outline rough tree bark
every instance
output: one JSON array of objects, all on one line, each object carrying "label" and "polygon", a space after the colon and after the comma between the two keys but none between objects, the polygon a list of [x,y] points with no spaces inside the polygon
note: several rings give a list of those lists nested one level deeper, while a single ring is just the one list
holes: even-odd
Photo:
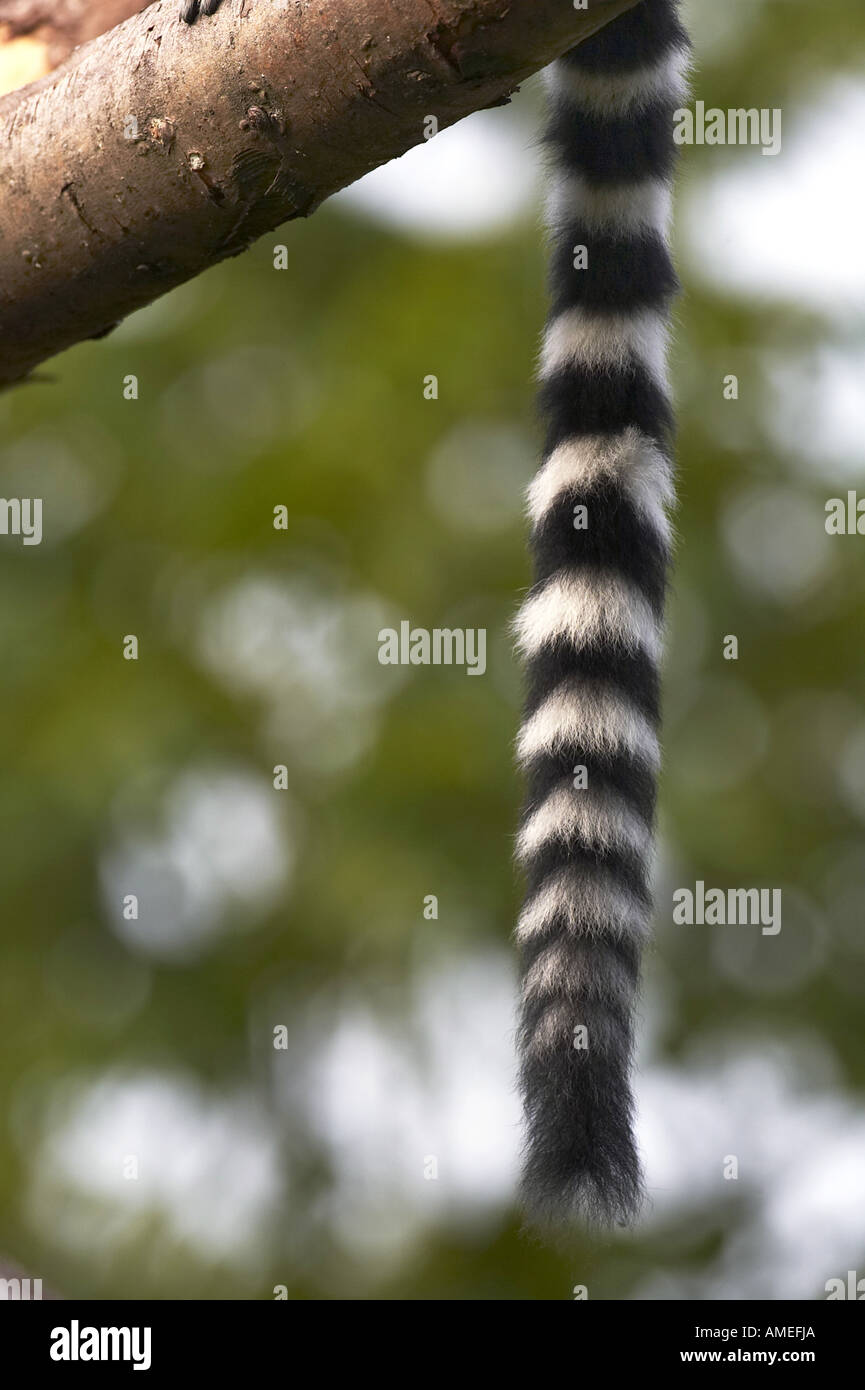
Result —
[{"label": "rough tree bark", "polygon": [[[219,13],[190,27],[179,21],[179,0],[160,0],[79,49],[57,70],[0,100],[0,387],[26,378],[40,362],[77,342],[105,334],[122,318],[291,218],[309,215],[330,195],[423,139],[425,118],[433,115],[443,129],[473,111],[505,102],[522,80],[638,0],[589,0],[588,12],[568,0],[225,0]],[[17,6],[37,13],[44,0],[0,0],[8,16]],[[82,0],[63,0],[73,11]]]},{"label": "rough tree bark", "polygon": [[0,95],[46,75],[68,57],[74,48],[105,32],[145,7],[149,0],[0,0]]}]

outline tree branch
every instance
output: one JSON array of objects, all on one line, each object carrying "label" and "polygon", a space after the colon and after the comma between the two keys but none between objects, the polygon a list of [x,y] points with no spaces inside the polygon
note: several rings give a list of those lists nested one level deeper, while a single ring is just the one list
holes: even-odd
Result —
[{"label": "tree branch", "polygon": [[[0,0],[0,94],[44,76],[69,56],[75,47],[92,39],[118,24],[132,14],[145,8],[147,0]],[[26,74],[14,81],[18,73]]]},{"label": "tree branch", "polygon": [[179,0],[161,0],[81,48],[58,70],[0,101],[0,387],[25,378],[39,363],[76,342],[105,334],[122,318],[291,218],[310,215],[325,198],[423,139],[425,118],[433,114],[443,129],[475,110],[504,102],[522,80],[638,0],[591,0],[589,12],[574,8],[572,0],[225,0],[220,12],[189,27],[179,21]]}]

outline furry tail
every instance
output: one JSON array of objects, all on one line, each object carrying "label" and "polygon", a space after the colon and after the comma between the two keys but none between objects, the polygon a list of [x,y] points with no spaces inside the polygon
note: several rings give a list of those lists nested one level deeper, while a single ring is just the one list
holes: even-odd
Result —
[{"label": "furry tail", "polygon": [[517,751],[527,775],[528,795],[516,851],[527,876],[527,898],[517,928],[524,969],[521,1028],[521,1082],[526,1112],[525,1202],[532,1215],[560,1220],[571,1215],[603,1222],[631,1220],[642,1203],[642,1179],[633,1134],[630,1080],[633,1022],[640,958],[651,911],[649,877],[658,761],[658,669],[670,534],[672,416],[666,378],[667,317],[677,283],[667,245],[670,184],[674,163],[673,112],[685,100],[688,44],[673,0],[644,0],[553,65],[547,144],[551,154],[552,306],[542,351],[540,404],[547,428],[544,461],[528,493],[536,580],[516,620],[517,639],[527,663],[528,699]]}]

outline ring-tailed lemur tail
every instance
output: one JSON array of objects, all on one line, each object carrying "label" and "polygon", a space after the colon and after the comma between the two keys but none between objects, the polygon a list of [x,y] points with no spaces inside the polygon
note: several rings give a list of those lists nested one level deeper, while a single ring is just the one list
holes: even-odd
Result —
[{"label": "ring-tailed lemur tail", "polygon": [[674,157],[673,112],[685,99],[689,46],[673,0],[642,0],[550,68],[551,112],[545,139],[553,160],[551,310],[541,356],[540,404],[547,428],[544,461],[528,492],[536,580],[516,619],[517,640],[528,665],[528,699],[517,751],[528,777],[528,797],[516,850],[527,877],[527,898],[516,929],[523,959],[520,1071],[527,1124],[523,1198],[535,1217],[627,1221],[640,1209],[643,1182],[633,1134],[630,1065],[639,962],[651,909],[649,877],[659,745],[658,665],[670,537],[666,508],[672,500],[671,413],[665,366],[668,311],[678,285],[666,242]]}]

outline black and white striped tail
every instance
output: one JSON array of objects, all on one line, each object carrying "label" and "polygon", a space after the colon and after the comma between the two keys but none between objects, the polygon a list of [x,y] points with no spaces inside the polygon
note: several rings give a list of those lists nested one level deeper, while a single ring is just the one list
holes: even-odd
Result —
[{"label": "black and white striped tail", "polygon": [[[630,1064],[639,962],[651,911],[649,880],[658,761],[659,661],[670,534],[672,416],[666,374],[667,320],[677,283],[666,242],[674,158],[673,111],[685,101],[688,46],[674,0],[644,0],[553,65],[550,71],[551,110],[546,139],[551,155],[552,307],[542,350],[540,403],[547,429],[543,463],[528,493],[536,580],[515,622],[528,670],[528,699],[517,750],[529,784],[517,851],[527,878],[527,898],[516,929],[524,966],[521,1027],[521,1081],[527,1120],[524,1197],[534,1216],[627,1222],[641,1207],[642,1179],[633,1133]],[[579,247],[586,247],[586,268],[575,268]]]}]

